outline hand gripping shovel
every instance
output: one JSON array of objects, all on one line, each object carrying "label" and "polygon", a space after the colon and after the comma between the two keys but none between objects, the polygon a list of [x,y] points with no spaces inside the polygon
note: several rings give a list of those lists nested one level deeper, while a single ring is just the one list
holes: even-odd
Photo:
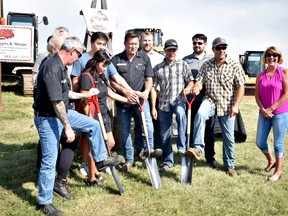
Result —
[{"label": "hand gripping shovel", "polygon": [[148,151],[148,157],[145,158],[145,162],[148,172],[152,185],[152,187],[156,188],[160,188],[162,186],[158,168],[157,163],[155,158],[150,156],[150,146],[149,144],[148,133],[145,119],[144,108],[144,99],[141,105],[139,101],[137,101],[138,106],[139,105],[142,122],[144,134],[144,143],[146,140],[146,144]]},{"label": "hand gripping shovel", "polygon": [[[94,101],[95,108],[98,118],[102,133],[105,143],[105,144],[109,157],[111,157],[111,152],[108,143],[108,139],[105,128],[104,124],[100,110],[98,100],[98,96],[96,95],[94,96],[93,97],[93,103]],[[121,196],[124,192],[124,190],[119,179],[118,175],[114,166],[113,165],[110,169],[114,179],[119,191],[119,192]]]},{"label": "hand gripping shovel", "polygon": [[[186,154],[182,156],[181,165],[181,183],[184,184],[191,184],[192,180],[192,173],[194,162],[194,158]],[[193,97],[190,102],[188,100],[186,96],[184,96],[188,106],[187,117],[187,142],[186,151],[189,149],[190,145],[190,140],[191,122],[191,110],[192,104],[195,98],[195,95],[193,95]]]}]

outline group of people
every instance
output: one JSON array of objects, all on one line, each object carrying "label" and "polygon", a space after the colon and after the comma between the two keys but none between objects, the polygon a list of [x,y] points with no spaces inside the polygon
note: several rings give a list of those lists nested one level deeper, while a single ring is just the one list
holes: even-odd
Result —
[{"label": "group of people", "polygon": [[[120,141],[125,161],[122,170],[130,173],[135,161],[135,155],[141,158],[149,156],[159,158],[162,163],[160,173],[168,172],[174,165],[174,155],[171,138],[172,118],[174,113],[178,125],[177,154],[193,156],[198,161],[204,151],[207,163],[213,168],[217,168],[214,147],[214,122],[217,117],[222,130],[223,148],[223,162],[225,170],[230,176],[237,176],[234,163],[234,125],[241,101],[244,95],[245,74],[240,64],[227,56],[228,43],[221,36],[212,41],[213,56],[206,52],[207,38],[204,34],[197,34],[192,37],[193,53],[181,59],[177,58],[178,44],[174,39],[167,40],[164,45],[164,55],[158,53],[153,50],[153,35],[149,32],[145,32],[139,37],[135,32],[127,32],[124,39],[124,51],[112,57],[106,49],[108,38],[103,32],[94,32],[91,37],[91,50],[84,52],[86,48],[78,38],[69,36],[69,32],[65,36],[53,34],[48,42],[54,51],[43,61],[37,72],[37,81],[35,86],[34,119],[40,138],[39,176],[38,209],[48,215],[59,215],[63,213],[52,205],[53,191],[65,198],[70,199],[74,198],[66,188],[67,176],[78,143],[75,132],[81,132],[80,145],[82,162],[88,164],[88,185],[102,184],[105,180],[100,173],[109,167],[119,165],[124,158],[120,155],[112,157],[107,156],[106,148],[113,148],[115,141],[112,131],[108,96],[116,101],[116,111],[120,129]],[[269,66],[257,78],[255,98],[260,109],[256,143],[268,160],[267,172],[276,167],[274,174],[269,178],[270,182],[279,180],[284,156],[284,140],[288,115],[287,91],[288,79],[287,70],[279,66],[283,61],[281,51],[275,47],[270,47],[264,52],[263,61]],[[195,97],[192,110],[192,123],[191,142],[188,149],[186,141],[186,98]],[[95,107],[97,96],[109,144],[105,146]],[[147,147],[143,135],[139,101],[144,104],[144,111],[150,148]],[[267,143],[267,137],[272,126],[273,128],[276,162]],[[134,120],[134,146],[130,132],[132,116]],[[53,43],[58,38],[62,38],[60,47]],[[72,66],[71,79],[66,69]],[[58,155],[60,141],[62,145],[62,152]],[[57,156],[58,158],[58,171],[55,175]],[[75,101],[75,110],[71,104],[71,99]]]}]

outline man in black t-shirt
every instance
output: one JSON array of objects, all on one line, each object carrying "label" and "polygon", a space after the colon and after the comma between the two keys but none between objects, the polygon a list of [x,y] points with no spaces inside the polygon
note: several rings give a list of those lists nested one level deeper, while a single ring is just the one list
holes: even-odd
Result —
[{"label": "man in black t-shirt", "polygon": [[42,156],[41,165],[39,173],[38,209],[48,215],[60,215],[63,213],[52,205],[53,193],[53,189],[55,178],[55,169],[59,146],[60,137],[63,129],[67,138],[67,142],[73,142],[75,138],[74,130],[81,132],[86,132],[87,134],[92,155],[98,170],[102,171],[109,166],[116,166],[122,161],[123,157],[119,156],[111,157],[107,158],[105,145],[103,140],[99,123],[95,120],[70,109],[68,110],[69,99],[79,99],[97,94],[98,90],[94,88],[86,95],[69,90],[69,80],[67,76],[66,66],[72,65],[74,61],[78,60],[81,56],[85,48],[81,41],[76,37],[68,37],[64,42],[59,52],[45,61],[40,69],[37,79],[37,86],[36,99],[33,105],[35,112],[34,122],[37,128],[41,142]]}]

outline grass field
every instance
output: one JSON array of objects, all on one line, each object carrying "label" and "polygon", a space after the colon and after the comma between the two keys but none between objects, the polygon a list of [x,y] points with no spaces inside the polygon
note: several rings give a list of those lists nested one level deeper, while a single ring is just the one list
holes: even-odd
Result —
[{"label": "grass field", "polygon": [[[103,174],[107,181],[102,187],[86,187],[83,179],[78,170],[79,164],[79,157],[75,158],[69,178],[68,186],[71,192],[76,196],[76,200],[68,201],[57,196],[54,197],[53,203],[67,215],[110,215],[137,215],[141,216],[152,215],[252,215],[288,215],[288,182],[287,163],[284,162],[282,177],[279,182],[271,183],[267,181],[269,174],[262,170],[266,165],[265,158],[255,145],[255,137],[258,113],[254,98],[246,95],[240,108],[245,123],[247,134],[247,142],[240,144],[236,144],[235,155],[235,163],[239,176],[234,178],[229,177],[224,173],[222,165],[222,140],[216,140],[216,159],[220,166],[220,170],[212,170],[203,159],[198,162],[193,172],[193,185],[181,185],[180,180],[181,174],[180,157],[176,156],[176,165],[166,174],[161,175],[162,189],[153,189],[150,185],[150,181],[144,163],[138,161],[136,166],[130,174],[118,173],[125,191],[122,196],[118,195],[113,178],[107,174]],[[36,147],[38,136],[33,121],[32,98],[23,97],[11,92],[2,92],[4,108],[0,115],[0,215],[42,215],[34,209],[37,203],[37,190],[35,183],[37,176],[35,167]],[[271,144],[272,136],[270,136],[269,143]]]}]

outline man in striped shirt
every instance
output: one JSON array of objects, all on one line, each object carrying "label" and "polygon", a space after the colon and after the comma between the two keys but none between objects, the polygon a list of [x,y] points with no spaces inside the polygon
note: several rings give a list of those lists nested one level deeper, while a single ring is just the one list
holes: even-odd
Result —
[{"label": "man in striped shirt", "polygon": [[162,145],[162,156],[163,166],[160,170],[160,172],[165,172],[174,166],[174,158],[171,139],[171,130],[172,118],[173,112],[176,116],[176,120],[178,125],[178,130],[177,147],[179,152],[186,152],[186,139],[185,135],[187,122],[186,121],[186,103],[183,95],[191,92],[193,85],[193,77],[189,66],[187,62],[183,60],[177,60],[176,57],[178,46],[177,41],[170,39],[165,42],[164,48],[165,54],[165,60],[154,67],[154,83],[151,91],[155,91],[158,86],[160,87],[159,98],[159,112],[157,112],[155,104],[156,104],[156,94],[151,93],[152,113],[153,118],[156,119],[159,117],[160,127],[160,134]]},{"label": "man in striped shirt", "polygon": [[194,131],[193,136],[194,143],[187,153],[197,159],[198,161],[205,145],[204,140],[205,121],[216,113],[222,130],[223,148],[223,161],[226,173],[232,176],[237,176],[237,173],[234,168],[234,146],[235,142],[234,137],[234,130],[235,116],[238,115],[240,103],[244,95],[245,74],[240,64],[232,59],[228,58],[226,50],[228,45],[225,39],[218,37],[212,42],[212,49],[214,53],[214,57],[203,64],[196,78],[196,82],[191,93],[198,95],[204,84],[206,88],[206,94],[195,118],[194,125]]}]

